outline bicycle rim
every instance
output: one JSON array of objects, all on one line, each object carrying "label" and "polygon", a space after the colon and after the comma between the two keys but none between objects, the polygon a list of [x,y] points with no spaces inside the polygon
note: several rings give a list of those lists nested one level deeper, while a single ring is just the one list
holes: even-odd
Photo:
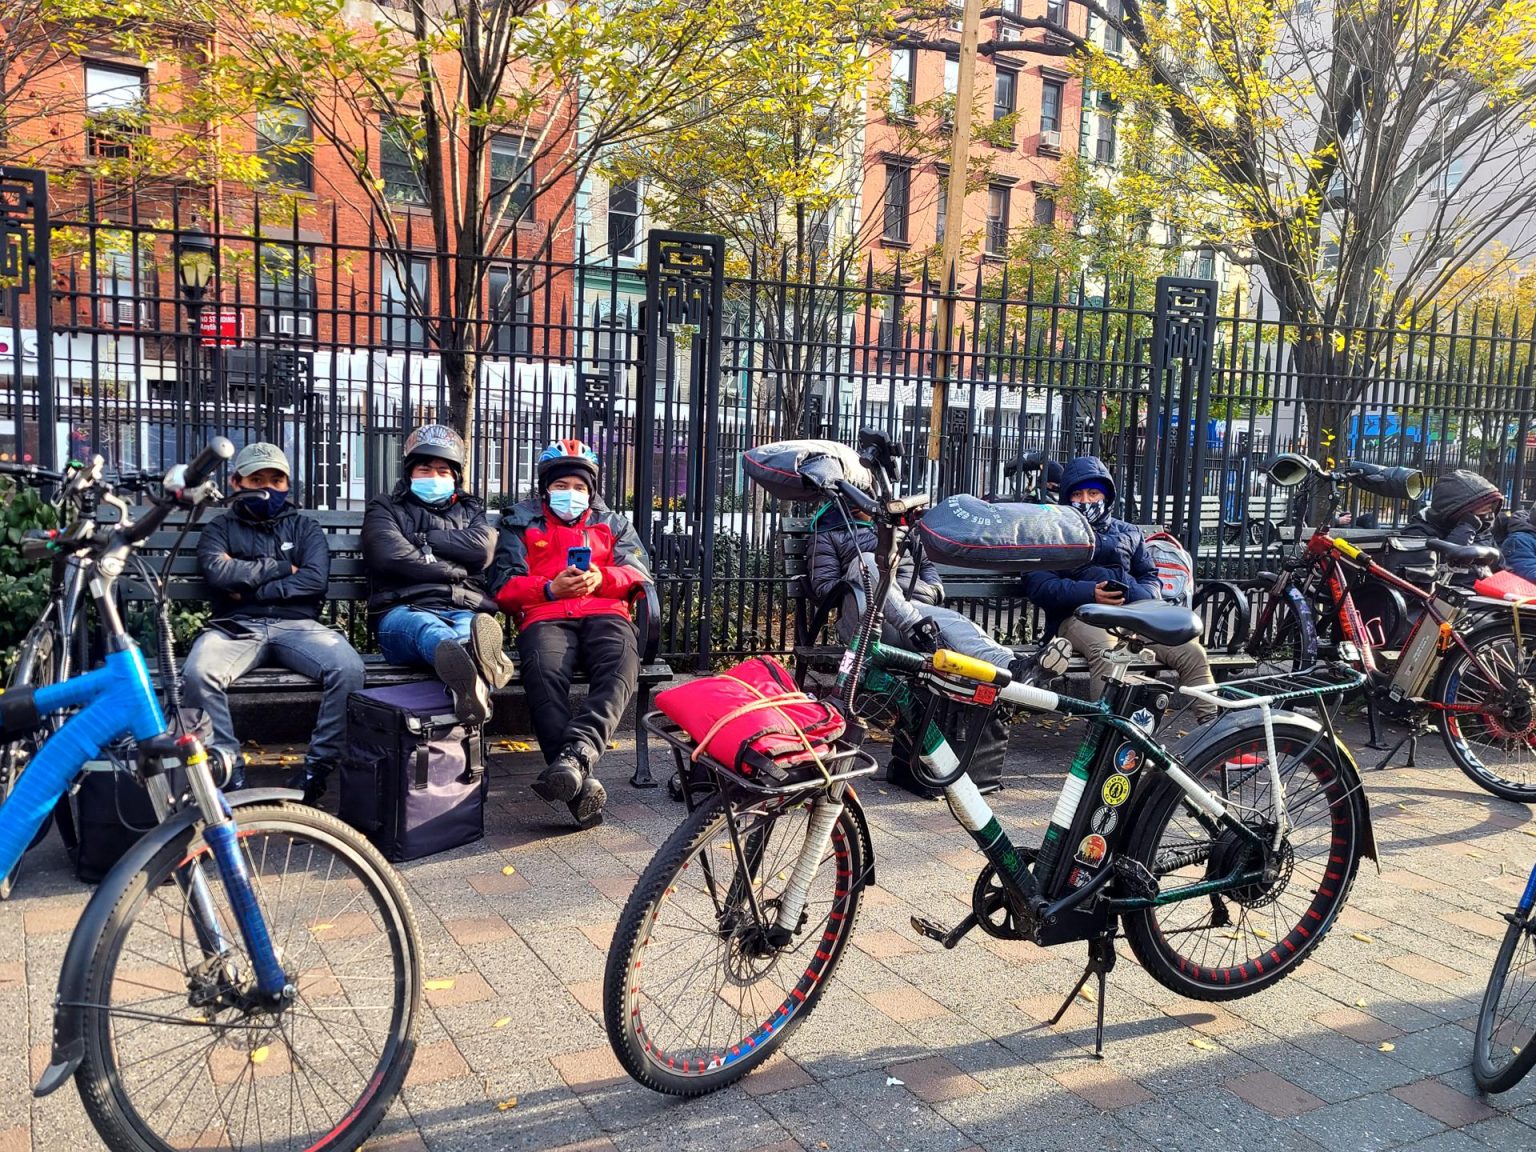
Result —
[{"label": "bicycle rim", "polygon": [[[208,845],[190,830],[158,855],[126,888],[93,954],[86,1022],[86,1055],[77,1078],[88,1112],[109,1148],[155,1150],[218,1147],[296,1152],[357,1148],[378,1123],[404,1079],[412,1055],[421,984],[417,930],[398,877],[357,834],[328,815],[286,807],[238,808],[239,838],[259,907],[296,992],[292,1003],[278,1011],[255,1003],[249,958]],[[205,878],[214,920],[227,945],[222,957],[209,958],[199,941],[200,920],[182,883],[197,868]]]},{"label": "bicycle rim", "polygon": [[1524,653],[1518,650],[1513,634],[1500,630],[1489,633],[1476,633],[1466,641],[1476,660],[1458,645],[1453,648],[1442,674],[1438,694],[1440,730],[1447,749],[1461,770],[1479,787],[1503,798],[1519,802],[1536,801],[1536,687],[1523,672],[1536,654],[1536,637],[1524,638]]},{"label": "bicycle rim", "polygon": [[[787,945],[774,949],[762,938],[763,921],[772,924],[785,882],[805,841],[810,803],[771,799],[734,808],[740,855],[733,844],[726,796],[717,795],[693,814],[658,853],[638,883],[619,921],[605,975],[605,1013],[611,1044],[633,1078],[657,1091],[694,1096],[732,1084],[767,1057],[812,1009],[835,969],[857,917],[864,860],[856,823],[849,812],[840,817],[810,889],[802,922]],[[755,919],[747,889],[754,893],[764,921]]]},{"label": "bicycle rim", "polygon": [[[1170,786],[1152,800],[1128,851],[1154,875],[1164,898],[1181,888],[1219,879],[1238,869],[1261,872],[1267,860],[1276,863],[1275,877],[1133,913],[1125,918],[1126,935],[1143,966],[1159,983],[1197,999],[1229,999],[1250,994],[1286,975],[1325,935],[1345,901],[1357,865],[1357,802],[1322,743],[1276,733],[1276,747],[1289,825],[1279,853],[1252,848],[1235,832],[1210,833],[1176,789]],[[1190,773],[1246,825],[1268,838],[1272,832],[1271,789],[1262,730],[1239,734]]]},{"label": "bicycle rim", "polygon": [[1484,1091],[1503,1092],[1514,1086],[1536,1063],[1536,924],[1528,915],[1509,927],[1495,961],[1480,1010],[1475,1033],[1473,1071],[1478,1086]]}]

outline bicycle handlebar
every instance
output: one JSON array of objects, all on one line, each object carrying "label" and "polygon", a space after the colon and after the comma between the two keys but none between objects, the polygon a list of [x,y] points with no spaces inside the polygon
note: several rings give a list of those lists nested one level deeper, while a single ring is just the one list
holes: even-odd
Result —
[{"label": "bicycle handlebar", "polygon": [[193,488],[199,486],[209,479],[220,463],[233,457],[236,453],[232,442],[222,436],[215,436],[191,463],[187,465],[185,477],[186,488]]}]

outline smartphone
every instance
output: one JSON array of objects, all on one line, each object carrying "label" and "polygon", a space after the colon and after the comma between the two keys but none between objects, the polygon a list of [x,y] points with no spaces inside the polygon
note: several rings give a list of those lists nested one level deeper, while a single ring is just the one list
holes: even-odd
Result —
[{"label": "smartphone", "polygon": [[569,548],[567,554],[567,566],[586,571],[590,568],[592,552],[590,547],[583,546]]},{"label": "smartphone", "polygon": [[1103,582],[1106,591],[1112,593],[1117,593],[1123,598],[1128,594],[1128,586],[1118,581],[1110,580]]}]

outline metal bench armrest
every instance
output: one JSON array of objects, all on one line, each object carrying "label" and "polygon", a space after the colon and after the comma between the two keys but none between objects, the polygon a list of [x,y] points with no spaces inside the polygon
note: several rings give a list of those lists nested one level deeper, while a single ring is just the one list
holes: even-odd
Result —
[{"label": "metal bench armrest", "polygon": [[642,664],[653,663],[657,660],[661,638],[661,610],[659,597],[654,582],[645,581],[631,593],[632,613],[637,632],[637,645]]}]

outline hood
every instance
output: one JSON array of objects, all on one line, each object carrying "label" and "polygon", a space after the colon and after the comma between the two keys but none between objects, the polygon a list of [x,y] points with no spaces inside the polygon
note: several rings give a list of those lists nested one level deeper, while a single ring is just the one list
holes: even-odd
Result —
[{"label": "hood", "polygon": [[1072,460],[1063,468],[1059,496],[1059,501],[1064,504],[1069,503],[1069,493],[1089,480],[1101,480],[1105,485],[1107,502],[1113,504],[1117,496],[1117,490],[1113,479],[1107,468],[1099,458],[1094,456],[1083,456]]},{"label": "hood", "polygon": [[1436,480],[1429,509],[1430,517],[1448,528],[1474,511],[1493,511],[1491,505],[1502,501],[1498,487],[1482,476],[1469,470],[1457,469]]}]

